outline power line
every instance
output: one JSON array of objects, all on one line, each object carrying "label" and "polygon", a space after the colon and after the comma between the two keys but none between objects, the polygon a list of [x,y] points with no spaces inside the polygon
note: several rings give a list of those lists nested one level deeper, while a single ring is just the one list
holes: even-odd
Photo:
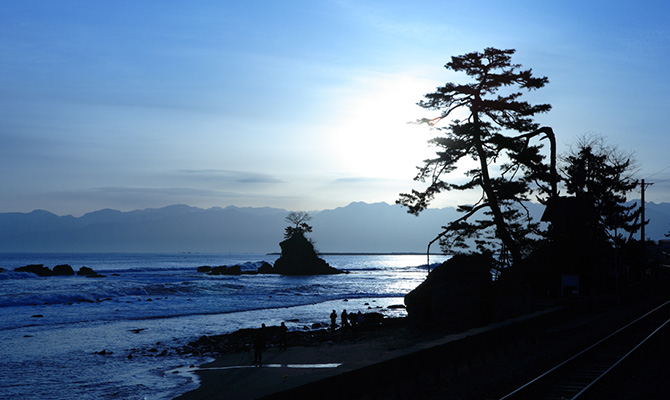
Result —
[{"label": "power line", "polygon": [[646,179],[648,179],[660,173],[666,171],[664,170],[670,169],[670,165],[669,165],[664,168],[646,177]]},{"label": "power line", "polygon": [[649,183],[651,183],[658,184],[670,181],[670,178],[669,178],[659,181],[655,181]]}]

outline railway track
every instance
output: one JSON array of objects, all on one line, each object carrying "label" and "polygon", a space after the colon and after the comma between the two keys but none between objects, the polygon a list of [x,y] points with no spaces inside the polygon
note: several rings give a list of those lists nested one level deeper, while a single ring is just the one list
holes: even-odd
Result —
[{"label": "railway track", "polygon": [[595,385],[603,377],[670,322],[670,300],[623,327],[601,340],[503,397],[499,400],[514,400],[527,399],[540,400],[577,399]]}]

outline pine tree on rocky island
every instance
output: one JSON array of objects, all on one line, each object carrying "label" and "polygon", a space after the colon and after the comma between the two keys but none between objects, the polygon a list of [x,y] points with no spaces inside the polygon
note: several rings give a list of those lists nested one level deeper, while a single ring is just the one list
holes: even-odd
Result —
[{"label": "pine tree on rocky island", "polygon": [[290,212],[284,220],[292,224],[285,228],[285,233],[284,238],[287,239],[291,238],[295,234],[302,234],[311,233],[313,228],[306,223],[313,218],[306,212],[302,211],[296,212]]},{"label": "pine tree on rocky island", "polygon": [[291,224],[285,230],[285,240],[280,243],[281,251],[281,256],[274,264],[274,272],[285,275],[313,275],[336,274],[343,272],[332,267],[324,260],[318,257],[311,240],[305,237],[305,233],[312,232],[312,227],[306,223],[312,218],[305,212],[292,212],[286,217],[286,221]]}]

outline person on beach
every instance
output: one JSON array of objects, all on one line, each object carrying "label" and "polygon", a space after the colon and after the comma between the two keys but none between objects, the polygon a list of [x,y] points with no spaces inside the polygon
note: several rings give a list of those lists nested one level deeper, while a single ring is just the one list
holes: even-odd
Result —
[{"label": "person on beach", "polygon": [[331,331],[335,331],[335,330],[337,326],[336,322],[337,318],[337,314],[335,310],[332,310],[332,313],[330,314],[331,324]]},{"label": "person on beach", "polygon": [[284,322],[281,322],[279,333],[279,350],[286,350],[287,346],[286,342],[287,340],[287,333],[288,329],[285,324]]},{"label": "person on beach", "polygon": [[346,309],[344,309],[341,314],[341,321],[342,327],[343,329],[349,327],[349,322],[348,315]]},{"label": "person on beach", "polygon": [[254,363],[256,367],[262,367],[262,352],[265,348],[266,344],[266,334],[265,329],[266,327],[264,323],[263,323],[260,330],[257,331],[254,342]]}]

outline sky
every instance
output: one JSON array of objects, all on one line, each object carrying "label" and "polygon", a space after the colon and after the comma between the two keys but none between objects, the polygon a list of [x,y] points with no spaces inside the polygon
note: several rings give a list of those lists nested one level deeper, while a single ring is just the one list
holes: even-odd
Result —
[{"label": "sky", "polygon": [[[451,57],[490,47],[516,49],[513,61],[550,80],[547,86],[525,97],[533,103],[551,103],[553,110],[536,118],[537,123],[554,128],[560,153],[584,134],[602,135],[622,151],[633,152],[638,163],[636,177],[655,183],[646,190],[647,201],[670,201],[670,133],[667,128],[670,51],[670,1],[654,1],[398,1],[321,0],[317,1],[70,1],[0,0],[0,212],[27,212],[36,209],[77,216],[106,207],[126,211],[183,204],[205,208],[228,205],[309,210],[331,209],[357,201],[394,203],[399,194],[422,186],[413,180],[417,167],[435,152],[426,143],[436,132],[408,122],[432,115],[415,104],[443,84],[467,79],[443,68]],[[457,192],[436,197],[433,207],[454,206],[468,199]]]}]

